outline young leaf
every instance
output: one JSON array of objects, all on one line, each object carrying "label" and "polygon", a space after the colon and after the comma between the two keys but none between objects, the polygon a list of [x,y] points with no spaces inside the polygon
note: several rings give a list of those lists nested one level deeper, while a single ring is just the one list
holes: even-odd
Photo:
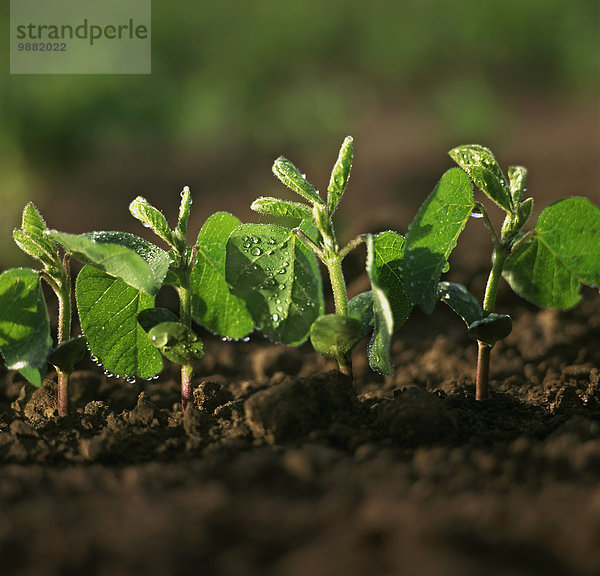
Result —
[{"label": "young leaf", "polygon": [[78,235],[69,234],[51,230],[47,235],[63,246],[67,252],[71,253],[82,262],[90,264],[112,276],[119,278],[131,286],[151,295],[156,294],[162,285],[168,269],[170,261],[168,254],[151,243],[134,235],[122,232],[95,232]]},{"label": "young leaf", "polygon": [[526,190],[527,169],[522,166],[510,166],[508,170],[510,194],[514,205],[518,206],[521,201]]},{"label": "young leaf", "polygon": [[469,175],[475,185],[479,188],[492,200],[508,212],[513,212],[512,201],[509,188],[509,184],[494,156],[490,150],[482,146],[476,145],[466,145],[455,148],[449,152],[450,157]]},{"label": "young leaf", "polygon": [[32,384],[40,386],[48,355],[52,342],[50,334],[49,319],[45,301],[43,295],[39,276],[34,270],[18,268],[6,271],[0,275],[0,350],[8,369],[20,370]]},{"label": "young leaf", "polygon": [[86,349],[86,340],[82,335],[65,341],[60,344],[49,353],[48,362],[69,375],[74,369],[74,365],[82,359]]},{"label": "young leaf", "polygon": [[581,284],[600,287],[600,209],[586,198],[573,197],[560,200],[547,207],[539,217],[533,236],[519,245],[506,261],[503,274],[512,289],[520,295],[541,307],[570,308],[577,304],[580,299],[579,290]]},{"label": "young leaf", "polygon": [[298,170],[289,160],[281,156],[273,163],[273,172],[283,184],[313,204],[324,204],[316,188],[306,180],[305,175]]},{"label": "young leaf", "polygon": [[226,278],[232,286],[234,293],[245,301],[256,325],[271,339],[286,344],[297,345],[305,340],[315,319],[323,313],[324,303],[321,278],[316,257],[297,237],[292,230],[280,226],[255,224],[246,224],[234,229],[227,244]]},{"label": "young leaf", "polygon": [[310,338],[314,349],[320,354],[328,358],[343,359],[350,353],[359,341],[362,327],[360,321],[353,317],[334,314],[326,314],[318,317],[312,325],[310,332]]},{"label": "young leaf", "polygon": [[260,197],[251,204],[251,209],[259,213],[264,214],[288,217],[302,219],[310,219],[312,216],[312,209],[308,205],[297,202],[292,202],[270,197]]},{"label": "young leaf", "polygon": [[[229,338],[242,338],[253,330],[254,322],[245,302],[232,292],[226,278],[226,246],[230,233],[242,223],[231,214],[220,212],[209,217],[198,234],[196,260],[191,273],[192,315],[197,322],[213,332]],[[253,243],[254,237],[249,242]]]},{"label": "young leaf", "polygon": [[111,276],[91,266],[84,266],[76,280],[76,293],[79,316],[82,329],[86,337],[91,353],[98,358],[106,370],[115,375],[148,378],[157,374],[162,368],[161,354],[151,345],[144,330],[137,320],[140,311],[154,306],[154,298],[127,284],[122,280]]},{"label": "young leaf", "polygon": [[331,173],[331,176],[328,188],[327,207],[328,212],[332,215],[334,213],[345,190],[349,179],[352,165],[354,148],[352,137],[347,136],[344,141],[340,150],[338,158]]},{"label": "young leaf", "polygon": [[455,167],[446,172],[421,207],[409,227],[404,254],[404,285],[407,294],[412,302],[421,306],[424,311],[431,313],[436,303],[438,281],[451,253],[475,206],[470,178],[461,170]]},{"label": "young leaf", "polygon": [[465,285],[447,282],[440,282],[438,285],[438,298],[447,305],[457,314],[462,318],[468,327],[474,322],[480,320],[484,317],[484,313],[476,298],[467,289]]},{"label": "young leaf", "polygon": [[47,227],[42,217],[33,204],[30,202],[25,206],[22,216],[22,228],[13,230],[13,237],[17,245],[26,253],[30,256],[40,261],[47,266],[51,266],[55,265],[59,258],[56,248],[52,242],[45,234]]},{"label": "young leaf", "polygon": [[160,351],[163,356],[174,363],[182,365],[191,364],[200,359],[204,356],[204,348],[202,342],[193,331],[180,322],[168,321],[155,325],[148,333],[148,339],[155,348]]},{"label": "young leaf", "polygon": [[157,235],[171,246],[173,246],[174,242],[172,234],[165,216],[157,209],[153,206],[142,196],[138,196],[130,203],[129,208],[130,213],[146,227],[151,229]]},{"label": "young leaf", "polygon": [[189,218],[192,201],[191,194],[189,187],[186,185],[181,193],[181,200],[179,210],[177,228],[178,235],[184,242],[187,232],[187,223]]},{"label": "young leaf", "polygon": [[387,376],[391,376],[393,372],[393,364],[390,351],[394,326],[394,317],[392,309],[385,292],[379,283],[375,261],[375,249],[373,235],[366,235],[367,253],[366,269],[371,283],[373,303],[374,325],[374,332],[369,347],[369,364],[371,368]]},{"label": "young leaf", "polygon": [[374,265],[377,272],[377,281],[386,294],[394,316],[394,329],[398,330],[406,321],[412,309],[412,304],[406,293],[402,277],[402,268],[403,264],[405,239],[401,235],[388,230],[373,237],[373,244],[375,260]]}]

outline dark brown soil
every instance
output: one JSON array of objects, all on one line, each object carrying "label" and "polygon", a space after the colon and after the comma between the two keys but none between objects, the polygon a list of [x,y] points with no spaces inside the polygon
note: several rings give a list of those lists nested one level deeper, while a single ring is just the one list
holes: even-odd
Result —
[{"label": "dark brown soil", "polygon": [[130,384],[105,378],[90,368],[72,377],[72,416],[61,422],[56,417],[53,380],[37,390],[5,373],[0,388],[0,555],[3,575],[174,575],[185,574],[269,576],[459,575],[594,575],[600,573],[600,301],[597,291],[586,289],[584,303],[570,312],[539,311],[505,295],[505,304],[514,304],[515,329],[493,352],[493,398],[480,404],[473,399],[473,375],[476,351],[459,322],[441,307],[429,320],[416,313],[394,341],[397,376],[386,380],[368,371],[363,350],[355,352],[356,387],[307,347],[298,350],[272,345],[257,336],[248,343],[207,342],[208,355],[197,368],[195,404],[182,418],[174,370],[159,381]]}]

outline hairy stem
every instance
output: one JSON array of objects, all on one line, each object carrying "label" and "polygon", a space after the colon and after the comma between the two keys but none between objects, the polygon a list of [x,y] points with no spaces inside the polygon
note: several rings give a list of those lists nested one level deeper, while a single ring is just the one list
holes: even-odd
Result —
[{"label": "hairy stem", "polygon": [[[339,255],[334,258],[330,259],[326,264],[329,273],[334,299],[335,310],[336,314],[346,316],[348,315],[348,301],[345,281],[342,269],[342,259]],[[346,357],[337,359],[340,372],[352,378],[353,375],[351,352]]]},{"label": "hairy stem", "polygon": [[[189,275],[187,273],[186,282],[181,285],[179,289],[180,305],[180,320],[185,326],[191,329],[192,322],[191,305],[191,293],[189,285]],[[186,364],[181,366],[181,398],[182,412],[185,412],[188,405],[192,400],[193,392],[192,387],[193,369],[193,365]]]},{"label": "hairy stem", "polygon": [[[58,345],[69,339],[71,335],[72,312],[71,301],[71,288],[68,255],[63,258],[64,276],[59,284],[60,288],[56,293],[58,301],[59,314],[58,321]],[[69,405],[69,381],[70,373],[61,370],[57,368],[57,381],[58,385],[57,396],[58,417],[64,417],[68,415]]]},{"label": "hairy stem", "polygon": [[[490,313],[494,311],[498,287],[504,265],[511,250],[505,244],[501,243],[494,248],[493,255],[493,265],[488,278],[483,304],[483,308],[484,312]],[[489,395],[489,371],[491,347],[483,342],[478,340],[478,356],[476,382],[476,400],[483,400],[487,399]]]}]

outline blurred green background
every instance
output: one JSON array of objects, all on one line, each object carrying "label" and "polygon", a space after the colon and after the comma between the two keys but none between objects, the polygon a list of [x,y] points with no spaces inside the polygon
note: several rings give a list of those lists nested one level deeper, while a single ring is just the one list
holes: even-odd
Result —
[{"label": "blurred green background", "polygon": [[[537,184],[556,188],[556,197],[580,193],[598,201],[599,185],[597,165],[600,137],[600,2],[596,0],[505,0],[498,2],[411,0],[285,0],[203,0],[197,3],[154,0],[152,8],[152,74],[148,76],[86,75],[25,76],[9,75],[9,57],[5,43],[0,91],[0,267],[28,262],[13,246],[11,233],[27,200],[35,201],[51,226],[73,232],[121,227],[140,234],[126,207],[135,194],[143,194],[163,208],[169,218],[175,215],[180,187],[191,185],[198,226],[215,209],[225,209],[249,219],[248,206],[256,196],[281,190],[270,174],[272,159],[283,153],[303,168],[315,184],[325,187],[328,172],[344,135],[353,134],[356,140],[354,203],[342,216],[348,229],[370,221],[402,228],[450,162],[444,154],[451,146],[474,141],[492,147],[503,164],[522,163],[541,172]],[[8,38],[9,7],[3,2],[1,27]]]}]

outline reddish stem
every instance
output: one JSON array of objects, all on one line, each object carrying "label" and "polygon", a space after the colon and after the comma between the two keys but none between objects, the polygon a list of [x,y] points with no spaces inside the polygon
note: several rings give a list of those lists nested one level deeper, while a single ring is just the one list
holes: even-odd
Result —
[{"label": "reddish stem", "polygon": [[478,356],[476,382],[476,400],[484,400],[488,398],[489,394],[489,378],[490,356],[491,348],[487,345],[480,341],[478,341]]}]

